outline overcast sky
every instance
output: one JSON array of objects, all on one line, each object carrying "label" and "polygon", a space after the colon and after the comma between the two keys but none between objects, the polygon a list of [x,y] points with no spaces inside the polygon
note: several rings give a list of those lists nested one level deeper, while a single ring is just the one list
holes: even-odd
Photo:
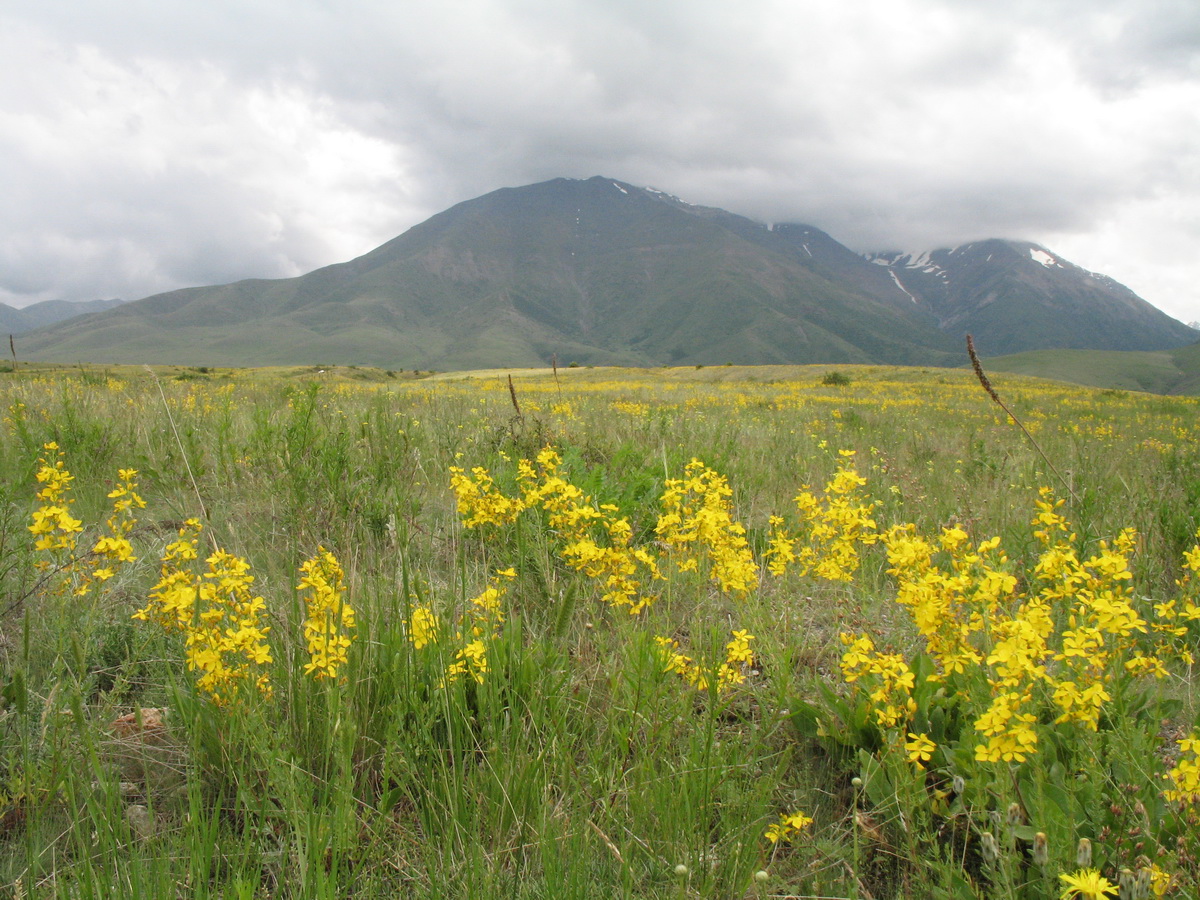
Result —
[{"label": "overcast sky", "polygon": [[19,306],[44,299],[136,298],[183,286],[293,275],[359,255],[448,206],[495,189],[565,176],[607,175],[759,219],[814,224],[856,250],[934,248],[986,237],[1033,239],[1085,268],[1109,274],[1182,321],[1200,320],[1200,2],[1193,0],[388,0],[349,2],[299,0],[40,0],[0,6],[0,301]]}]

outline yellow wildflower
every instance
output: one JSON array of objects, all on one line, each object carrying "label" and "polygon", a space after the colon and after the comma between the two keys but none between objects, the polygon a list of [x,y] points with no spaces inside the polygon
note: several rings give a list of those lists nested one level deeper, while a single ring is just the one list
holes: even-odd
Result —
[{"label": "yellow wildflower", "polygon": [[309,592],[305,602],[309,614],[302,628],[311,661],[305,665],[304,672],[318,678],[335,678],[339,667],[346,664],[355,626],[355,611],[343,600],[344,584],[344,573],[336,558],[323,547],[318,547],[316,555],[302,564],[300,571],[302,577],[296,590]]},{"label": "yellow wildflower", "polygon": [[925,733],[915,734],[910,732],[905,747],[909,760],[919,768],[924,768],[924,763],[930,760],[937,745]]},{"label": "yellow wildflower", "polygon": [[782,839],[791,840],[798,835],[812,824],[813,819],[799,811],[781,814],[779,821],[768,826],[764,836],[772,843],[776,843]]},{"label": "yellow wildflower", "polygon": [[1080,869],[1076,872],[1071,874],[1062,874],[1058,877],[1065,884],[1060,896],[1061,900],[1069,900],[1069,898],[1080,898],[1080,900],[1101,900],[1108,895],[1116,895],[1118,890],[1117,885],[1111,883],[1095,869]]}]

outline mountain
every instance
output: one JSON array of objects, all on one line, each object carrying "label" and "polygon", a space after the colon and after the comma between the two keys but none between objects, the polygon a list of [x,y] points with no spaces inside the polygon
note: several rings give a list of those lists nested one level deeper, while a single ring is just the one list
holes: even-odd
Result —
[{"label": "mountain", "polygon": [[[563,179],[496,191],[445,210],[360,258],[289,279],[248,281],[164,293],[25,336],[21,353],[25,358],[64,361],[175,363],[193,365],[358,364],[397,369],[445,370],[564,363],[638,365],[809,363],[961,364],[964,355],[950,295],[939,294],[935,284],[917,286],[903,258],[863,258],[814,227],[795,224],[768,226],[719,209],[692,205],[656,190],[599,177],[583,180]],[[1009,322],[1015,334],[1038,301],[1015,266],[1010,272],[982,265],[978,278],[995,269],[993,302],[976,304],[995,313],[1011,305],[1002,292],[1016,284]],[[1098,288],[1071,301],[1106,306],[1131,301]],[[1183,342],[1155,333],[1161,348]],[[1107,321],[1108,312],[1090,310],[1093,319]]]},{"label": "mountain", "polygon": [[42,301],[23,308],[16,308],[0,303],[0,333],[15,335],[21,334],[77,316],[106,310],[121,305],[122,301],[118,299],[73,302],[60,300]]},{"label": "mountain", "polygon": [[888,272],[909,296],[913,306],[933,315],[940,329],[956,338],[972,333],[978,347],[989,356],[1048,348],[1107,350],[1163,350],[1194,343],[1200,338],[1196,331],[1166,315],[1111,278],[1077,267],[1035,243],[992,239],[923,253],[878,253],[868,258]]},{"label": "mountain", "polygon": [[[831,274],[802,264],[792,241],[762,225],[724,211],[692,206],[661,192],[602,178],[582,181],[564,179],[499,191],[453,206],[362,257],[296,278],[181,290],[150,297],[82,321],[51,327],[25,339],[24,355],[36,359],[213,364],[359,363],[395,368],[447,369],[548,364],[554,355],[563,363],[630,365],[801,362],[952,363],[958,349],[899,305],[882,303]],[[870,264],[858,257],[852,264],[873,277]]]}]

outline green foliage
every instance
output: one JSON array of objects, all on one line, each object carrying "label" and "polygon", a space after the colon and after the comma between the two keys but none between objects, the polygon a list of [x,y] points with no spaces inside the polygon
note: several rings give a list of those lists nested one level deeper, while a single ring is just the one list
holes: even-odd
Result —
[{"label": "green foliage", "polygon": [[841,371],[834,370],[825,374],[822,378],[821,383],[825,386],[845,386],[851,383],[850,377]]}]

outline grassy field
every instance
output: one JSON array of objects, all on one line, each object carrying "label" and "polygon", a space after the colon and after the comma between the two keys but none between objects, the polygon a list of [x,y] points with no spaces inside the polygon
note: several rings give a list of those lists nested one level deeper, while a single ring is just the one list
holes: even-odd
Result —
[{"label": "grassy field", "polygon": [[436,375],[363,369],[66,368],[32,364],[0,376],[0,897],[559,897],[1021,898],[1195,896],[1200,888],[1200,748],[1193,659],[1200,633],[1200,400],[1078,388],[1004,374],[992,380],[1036,446],[964,371],[875,367],[578,368]]}]

